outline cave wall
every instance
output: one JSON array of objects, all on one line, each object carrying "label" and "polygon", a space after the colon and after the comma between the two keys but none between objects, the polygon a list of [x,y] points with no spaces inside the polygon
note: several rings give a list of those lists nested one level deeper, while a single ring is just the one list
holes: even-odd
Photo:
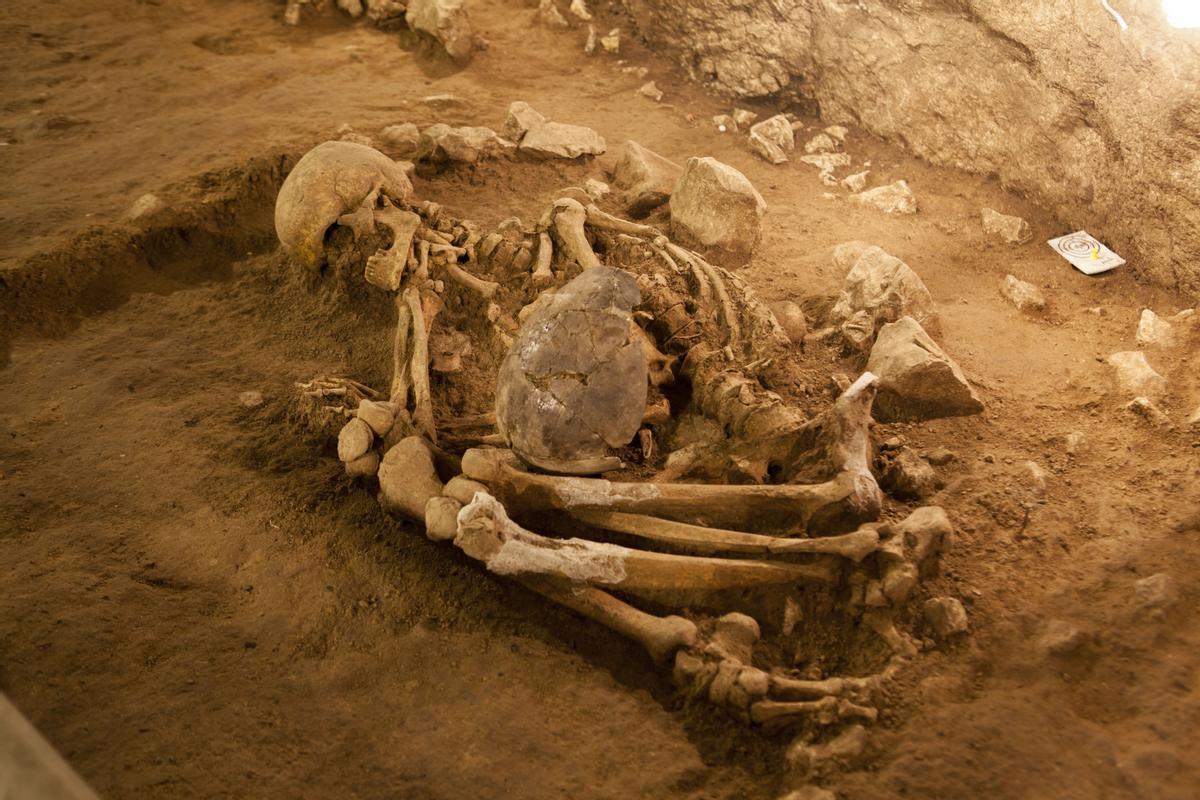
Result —
[{"label": "cave wall", "polygon": [[1122,254],[1144,279],[1200,296],[1200,31],[1168,28],[1158,0],[1111,0],[1131,26],[1124,33],[1097,0],[624,0],[645,38],[675,50],[693,77],[721,91],[744,97],[770,97],[813,104],[828,122],[853,123],[932,162],[996,176],[1008,187],[1056,211],[1072,229],[1086,228]]}]

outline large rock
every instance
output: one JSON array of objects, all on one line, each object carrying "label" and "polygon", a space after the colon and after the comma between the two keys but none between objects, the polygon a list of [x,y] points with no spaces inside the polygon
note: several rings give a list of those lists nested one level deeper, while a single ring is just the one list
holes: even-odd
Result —
[{"label": "large rock", "polygon": [[417,159],[438,163],[452,162],[475,163],[481,159],[494,156],[513,149],[512,143],[500,138],[496,132],[489,128],[472,126],[452,127],[443,123],[437,123],[428,127],[421,133],[416,155]]},{"label": "large rock", "polygon": [[932,297],[920,277],[901,260],[874,246],[858,247],[863,243],[851,242],[835,247],[834,262],[841,263],[858,254],[848,274],[841,293],[831,311],[831,321],[842,328],[843,334],[850,343],[863,350],[869,348],[880,326],[909,316],[925,327],[934,324],[936,319]]},{"label": "large rock", "polygon": [[878,187],[850,196],[850,201],[857,204],[872,207],[886,214],[912,215],[916,213],[918,209],[917,201],[906,181],[901,180],[892,184]]},{"label": "large rock", "polygon": [[378,137],[381,144],[381,148],[391,156],[395,158],[414,159],[420,149],[421,137],[421,132],[416,124],[410,122],[385,127],[380,132]]},{"label": "large rock", "polygon": [[991,208],[983,208],[981,212],[981,220],[984,231],[1009,243],[1022,244],[1029,242],[1033,235],[1029,224],[1022,218],[1003,214]]},{"label": "large rock", "polygon": [[745,97],[776,97],[817,105],[822,118],[847,122],[933,162],[998,177],[1001,183],[1057,213],[1068,230],[1086,228],[1127,257],[1133,270],[1160,283],[1200,293],[1200,187],[1194,166],[1200,134],[1200,38],[1167,26],[1157,0],[1114,5],[1129,18],[1132,30],[1121,33],[1099,3],[1053,0],[1031,3],[967,0],[900,4],[893,0],[783,0],[755,3],[738,0],[626,0],[642,34],[656,45],[673,47],[694,77],[723,92]]},{"label": "large rock", "polygon": [[907,316],[882,327],[869,357],[867,370],[880,377],[879,388],[874,407],[874,416],[881,421],[922,420],[979,413],[984,407],[957,364],[935,343],[915,320]]},{"label": "large rock", "polygon": [[794,132],[787,117],[780,114],[751,126],[748,142],[757,153],[772,164],[781,164],[788,161],[788,153],[794,152],[795,146]]},{"label": "large rock", "polygon": [[1167,386],[1167,380],[1149,364],[1144,353],[1140,351],[1115,352],[1107,358],[1107,363],[1114,368],[1114,375],[1119,388],[1123,393],[1149,397],[1158,397],[1165,393]]},{"label": "large rock", "polygon": [[554,122],[545,122],[526,131],[521,139],[519,147],[520,151],[539,157],[573,159],[588,155],[601,155],[607,150],[605,140],[593,130],[586,127]]},{"label": "large rock", "polygon": [[1140,318],[1136,334],[1136,340],[1139,346],[1173,347],[1177,342],[1174,326],[1150,309],[1144,309]]},{"label": "large rock", "polygon": [[528,131],[541,126],[547,122],[545,117],[530,106],[526,101],[514,101],[509,107],[503,131],[505,137],[518,145]]},{"label": "large rock", "polygon": [[1046,305],[1046,300],[1041,290],[1032,284],[1021,280],[1010,274],[1005,277],[1000,286],[1001,294],[1020,310],[1030,309],[1042,311]]},{"label": "large rock", "polygon": [[634,218],[641,218],[668,201],[676,183],[682,174],[683,168],[678,164],[642,146],[629,139],[624,145],[624,153],[613,174],[613,183],[624,192],[629,212]]},{"label": "large rock", "polygon": [[701,250],[714,261],[729,266],[739,266],[749,261],[761,238],[762,219],[767,209],[764,199],[745,176],[737,170],[710,157],[694,157],[689,159],[670,199],[672,235],[683,243]]},{"label": "large rock", "polygon": [[408,25],[411,29],[428,34],[440,42],[450,56],[457,61],[464,62],[470,60],[474,47],[474,37],[469,13],[467,0],[410,0],[407,6],[406,19]]}]

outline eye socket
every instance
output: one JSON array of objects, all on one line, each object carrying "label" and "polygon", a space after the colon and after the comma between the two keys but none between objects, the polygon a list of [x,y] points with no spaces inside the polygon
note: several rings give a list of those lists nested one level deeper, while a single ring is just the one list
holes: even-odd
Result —
[{"label": "eye socket", "polygon": [[1163,0],[1163,7],[1169,24],[1176,28],[1200,28],[1200,4],[1193,0]]}]

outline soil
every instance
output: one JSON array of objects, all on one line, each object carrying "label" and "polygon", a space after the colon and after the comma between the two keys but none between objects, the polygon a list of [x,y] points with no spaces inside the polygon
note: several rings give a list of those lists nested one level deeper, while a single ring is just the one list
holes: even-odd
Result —
[{"label": "soil", "polygon": [[[629,138],[678,161],[709,154],[744,171],[769,203],[763,246],[743,275],[767,301],[832,296],[843,278],[828,255],[833,244],[857,238],[883,246],[919,272],[937,302],[943,345],[977,386],[988,408],[982,416],[877,428],[920,452],[949,449],[936,496],[958,529],[939,576],[921,591],[963,598],[972,624],[969,636],[926,648],[891,689],[863,754],[818,781],[846,798],[1192,798],[1200,787],[1200,591],[1200,436],[1183,422],[1200,403],[1193,331],[1183,347],[1148,352],[1172,387],[1162,406],[1175,425],[1160,428],[1124,410],[1103,357],[1131,348],[1141,308],[1174,314],[1185,302],[1135,283],[1128,269],[1089,279],[1039,242],[1068,229],[990,180],[932,167],[852,130],[846,147],[880,184],[904,177],[921,200],[918,216],[892,218],[850,204],[799,161],[772,167],[708,121],[730,105],[690,87],[677,69],[626,37],[621,60],[582,55],[583,30],[546,31],[523,2],[474,2],[474,17],[491,46],[462,69],[403,35],[327,18],[285,27],[280,4],[239,0],[33,0],[0,8],[3,76],[0,218],[0,374],[6,389],[0,427],[0,687],[103,797],[771,798],[787,790],[783,739],[765,736],[673,695],[668,677],[635,646],[484,572],[457,552],[382,514],[372,496],[343,475],[331,442],[297,416],[294,382],[339,373],[386,386],[389,316],[368,298],[326,291],[295,275],[275,246],[270,216],[276,189],[296,157],[346,123],[368,134],[389,123],[442,121],[500,127],[509,101],[523,99],[553,119],[593,127],[609,140],[609,153],[592,163],[494,161],[416,179],[416,194],[489,227],[510,215],[536,219],[558,188],[605,175]],[[977,220],[983,205],[1026,217],[1036,241],[1018,248],[986,238]],[[1020,313],[998,294],[1005,273],[1036,283],[1050,299],[1046,312]],[[1154,608],[1136,594],[1135,581],[1161,572],[1171,577],[1176,598]],[[123,214],[146,191],[160,195],[168,210],[130,224]],[[634,93],[649,78],[667,93],[661,104]],[[463,101],[438,111],[420,98],[448,92]],[[248,389],[266,397],[256,408],[238,402]],[[629,24],[606,10],[598,27]]]}]

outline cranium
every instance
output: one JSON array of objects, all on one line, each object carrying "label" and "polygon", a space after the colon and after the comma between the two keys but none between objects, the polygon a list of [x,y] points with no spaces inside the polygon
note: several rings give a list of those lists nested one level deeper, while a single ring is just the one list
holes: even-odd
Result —
[{"label": "cranium", "polygon": [[304,265],[316,269],[325,262],[324,242],[329,229],[339,222],[353,227],[357,235],[373,229],[376,206],[388,200],[402,206],[407,203],[412,191],[412,185],[402,166],[376,150],[360,144],[342,141],[329,141],[315,147],[302,157],[288,176],[278,194],[275,210],[275,225],[278,238],[290,255]]},{"label": "cranium", "polygon": [[610,448],[625,446],[637,431],[645,411],[647,391],[646,355],[641,342],[633,333],[630,312],[641,299],[635,280],[629,273],[606,267],[591,267],[561,289],[525,321],[496,379],[497,428],[526,463],[555,472],[589,474],[620,465],[620,460],[611,457]]}]

